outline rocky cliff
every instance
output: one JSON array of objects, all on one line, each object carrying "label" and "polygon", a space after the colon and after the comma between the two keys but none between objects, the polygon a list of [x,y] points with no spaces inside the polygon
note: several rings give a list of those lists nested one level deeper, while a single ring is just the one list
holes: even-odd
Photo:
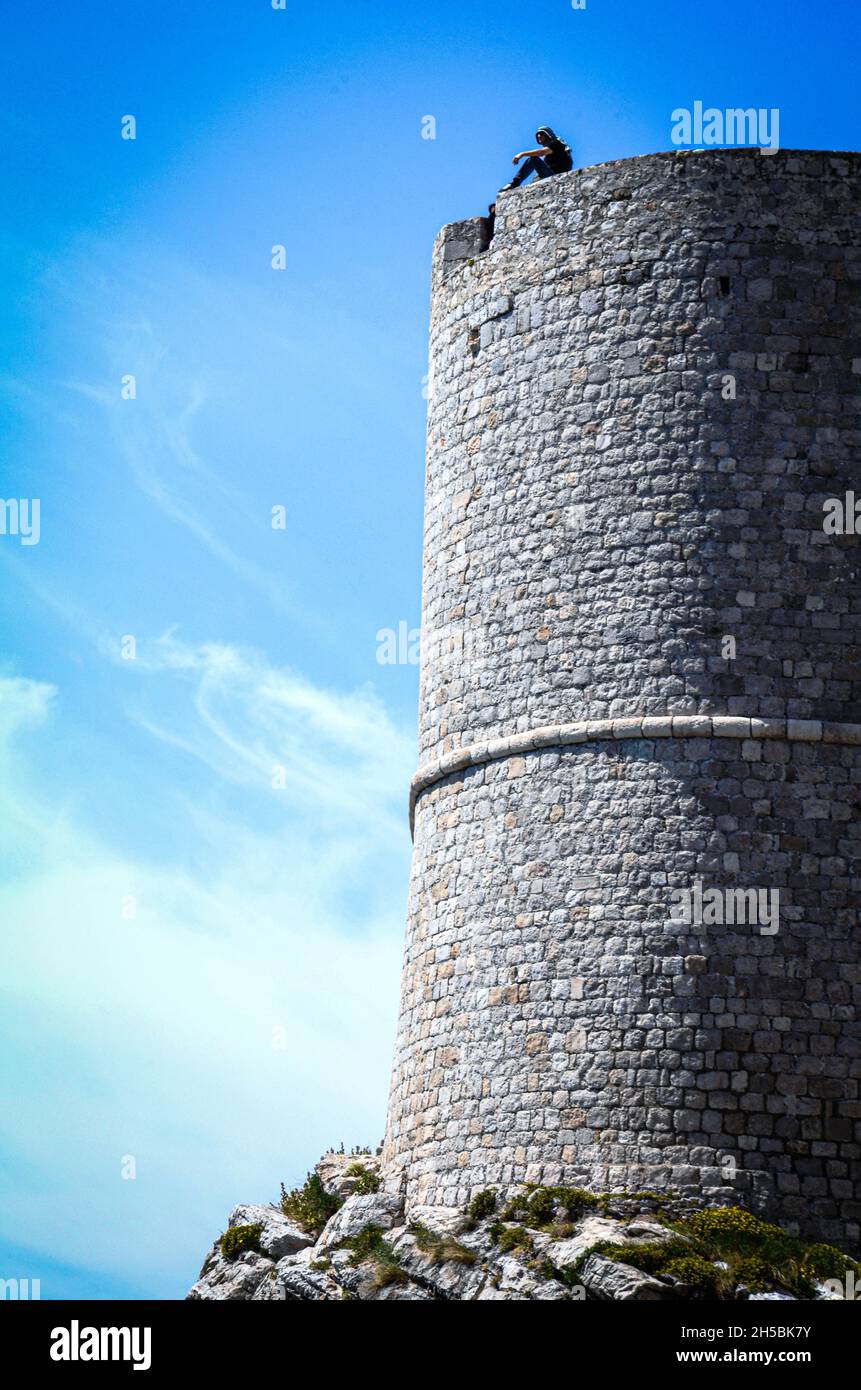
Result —
[{"label": "rocky cliff", "polygon": [[378,1157],[329,1153],[319,1162],[302,1190],[283,1194],[281,1206],[239,1205],[231,1212],[226,1232],[215,1242],[188,1297],[193,1300],[310,1301],[406,1301],[773,1300],[852,1298],[861,1267],[834,1246],[805,1244],[739,1207],[709,1207],[655,1193],[593,1195],[580,1189],[528,1187],[502,1205],[492,1190],[478,1194],[463,1214],[444,1209],[406,1223],[401,1196],[380,1190]]}]

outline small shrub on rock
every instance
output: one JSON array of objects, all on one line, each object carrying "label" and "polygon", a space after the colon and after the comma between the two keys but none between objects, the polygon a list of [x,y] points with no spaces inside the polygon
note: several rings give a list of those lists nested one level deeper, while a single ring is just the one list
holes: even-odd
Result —
[{"label": "small shrub on rock", "polygon": [[407,1277],[393,1248],[384,1238],[382,1228],[373,1224],[369,1224],[355,1236],[345,1238],[337,1248],[351,1250],[349,1262],[352,1267],[371,1261],[375,1267],[374,1283],[378,1289],[392,1283],[405,1282]]},{"label": "small shrub on rock", "polygon": [[700,1297],[717,1298],[721,1291],[721,1282],[720,1271],[710,1262],[698,1254],[686,1254],[670,1260],[664,1264],[661,1270],[662,1275],[671,1276],[690,1286]]},{"label": "small shrub on rock", "polygon": [[772,1271],[770,1266],[758,1256],[747,1256],[737,1261],[733,1267],[733,1277],[736,1285],[746,1288],[749,1292],[758,1293],[767,1291],[772,1286]]},{"label": "small shrub on rock", "polygon": [[261,1254],[260,1239],[263,1227],[261,1223],[230,1227],[221,1238],[220,1245],[222,1255],[230,1259],[235,1259],[248,1250]]},{"label": "small shrub on rock", "polygon": [[547,1187],[527,1186],[525,1190],[511,1199],[503,1213],[503,1220],[519,1221],[532,1228],[541,1228],[549,1226],[556,1220],[558,1212],[563,1211],[573,1220],[587,1210],[596,1207],[600,1200],[596,1195],[580,1188],[563,1186]]},{"label": "small shrub on rock", "polygon": [[[671,1224],[673,1229],[689,1241],[690,1252],[715,1265],[719,1261],[728,1268],[720,1273],[719,1283],[724,1296],[734,1297],[742,1288],[754,1293],[783,1288],[800,1299],[816,1296],[816,1279],[831,1277],[843,1278],[848,1268],[860,1267],[834,1247],[822,1243],[810,1245],[739,1207],[706,1208]],[[670,1272],[663,1264],[654,1272]]]},{"label": "small shrub on rock", "polygon": [[310,1234],[319,1235],[331,1217],[343,1203],[343,1199],[326,1191],[318,1174],[313,1172],[308,1174],[305,1184],[302,1188],[287,1192],[282,1182],[280,1204],[282,1214]]},{"label": "small shrub on rock", "polygon": [[467,1209],[467,1229],[474,1229],[479,1222],[495,1212],[497,1204],[497,1195],[495,1189],[484,1189],[473,1197]]},{"label": "small shrub on rock", "polygon": [[500,1222],[494,1222],[489,1229],[490,1238],[502,1253],[509,1253],[515,1251],[531,1254],[533,1250],[533,1243],[529,1232],[522,1226],[507,1226]]},{"label": "small shrub on rock", "polygon": [[667,1241],[644,1242],[640,1244],[622,1244],[610,1242],[601,1242],[587,1253],[596,1253],[616,1262],[630,1265],[649,1275],[657,1276],[665,1272],[667,1264],[673,1261],[682,1259],[691,1253],[691,1248],[688,1242],[680,1238]]},{"label": "small shrub on rock", "polygon": [[359,1162],[352,1164],[346,1169],[345,1176],[356,1180],[353,1189],[354,1195],[369,1195],[379,1191],[381,1184],[380,1175]]},{"label": "small shrub on rock", "polygon": [[857,1263],[835,1247],[825,1244],[820,1243],[809,1246],[805,1252],[803,1263],[804,1273],[818,1279],[836,1278],[840,1280],[844,1279],[848,1270],[854,1271],[856,1277],[861,1275],[861,1264]]},{"label": "small shrub on rock", "polygon": [[740,1250],[761,1244],[763,1240],[773,1236],[782,1239],[786,1237],[781,1228],[764,1222],[749,1212],[739,1207],[707,1208],[693,1214],[682,1223],[694,1236],[718,1244],[725,1250],[736,1249]]}]

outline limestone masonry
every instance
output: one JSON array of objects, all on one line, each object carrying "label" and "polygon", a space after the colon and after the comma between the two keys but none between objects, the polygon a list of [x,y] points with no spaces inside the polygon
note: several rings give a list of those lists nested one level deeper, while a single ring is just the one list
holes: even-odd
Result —
[{"label": "limestone masonry", "polygon": [[[857,1243],[861,1232],[861,1031],[858,1020],[861,744],[859,535],[825,530],[825,502],[861,492],[861,155],[741,150],[663,154],[619,161],[500,196],[494,239],[482,219],[445,227],[434,248],[425,544],[420,767],[412,788],[415,842],[399,1028],[383,1164],[385,1188],[406,1194],[408,1211],[464,1205],[482,1187],[567,1182],[602,1190],[649,1188],[753,1204],[806,1235]],[[674,901],[696,887],[778,891],[778,930],[748,920],[678,921]]]}]

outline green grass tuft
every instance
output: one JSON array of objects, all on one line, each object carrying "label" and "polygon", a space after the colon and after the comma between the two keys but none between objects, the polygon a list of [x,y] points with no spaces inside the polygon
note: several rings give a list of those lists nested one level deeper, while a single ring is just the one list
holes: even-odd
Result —
[{"label": "green grass tuft", "polygon": [[473,1265],[477,1259],[476,1253],[457,1241],[454,1237],[435,1233],[425,1226],[417,1223],[410,1226],[409,1230],[415,1238],[417,1248],[428,1255],[434,1265],[450,1261],[466,1265]]},{"label": "green grass tuft", "polygon": [[385,1240],[382,1229],[374,1224],[369,1224],[355,1236],[346,1238],[339,1244],[338,1249],[348,1249],[351,1253],[349,1264],[354,1267],[367,1262],[372,1262],[375,1267],[374,1283],[378,1289],[393,1283],[405,1282],[408,1277],[400,1265],[400,1261],[392,1246]]}]

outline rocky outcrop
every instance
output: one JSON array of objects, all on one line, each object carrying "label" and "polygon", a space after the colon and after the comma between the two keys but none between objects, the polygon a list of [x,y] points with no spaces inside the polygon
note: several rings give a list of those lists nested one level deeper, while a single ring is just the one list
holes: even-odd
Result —
[{"label": "rocky outcrop", "polygon": [[220,1245],[217,1241],[205,1261],[199,1278],[187,1296],[191,1300],[228,1301],[252,1300],[255,1296],[261,1284],[274,1266],[273,1262],[253,1252],[248,1252],[233,1260],[221,1255]]},{"label": "rocky outcrop", "polygon": [[346,1241],[357,1237],[370,1226],[386,1232],[392,1229],[403,1212],[403,1200],[386,1193],[379,1192],[374,1194],[350,1196],[327,1224],[315,1247],[319,1255],[331,1254]]},{"label": "rocky outcrop", "polygon": [[276,1260],[288,1255],[296,1254],[313,1243],[313,1238],[290,1222],[276,1206],[238,1205],[230,1214],[227,1228],[257,1224],[261,1226],[259,1245],[263,1255]]},{"label": "rocky outcrop", "polygon": [[346,1198],[354,1194],[361,1180],[354,1171],[358,1168],[375,1177],[379,1177],[381,1157],[367,1152],[360,1152],[349,1154],[332,1151],[323,1156],[315,1166],[315,1171],[320,1178],[326,1190],[336,1196]]},{"label": "rocky outcrop", "polygon": [[268,1278],[277,1261],[285,1257],[291,1257],[314,1243],[312,1236],[301,1230],[285,1218],[278,1208],[272,1206],[240,1205],[232,1210],[228,1219],[228,1228],[260,1226],[257,1240],[258,1250],[246,1250],[238,1257],[228,1257],[222,1253],[221,1238],[215,1242],[203,1265],[199,1279],[188,1295],[189,1299],[226,1300],[245,1300],[254,1298],[262,1281]]},{"label": "rocky outcrop", "polygon": [[[402,1197],[379,1189],[378,1163],[369,1155],[328,1154],[318,1165],[303,1189],[284,1196],[291,1218],[274,1206],[239,1205],[230,1214],[227,1233],[215,1243],[188,1298],[199,1300],[299,1301],[614,1301],[839,1297],[841,1271],[860,1270],[849,1257],[828,1246],[786,1248],[786,1261],[797,1282],[783,1288],[778,1275],[764,1280],[763,1269],[773,1268],[786,1233],[737,1207],[711,1208],[650,1193],[599,1195],[568,1188],[528,1188],[503,1204],[492,1191],[479,1194],[467,1212],[415,1211],[407,1221]],[[723,1248],[740,1251],[746,1259],[733,1270],[721,1256]],[[803,1280],[797,1274],[806,1262],[810,1266]]]},{"label": "rocky outcrop", "polygon": [[674,1290],[665,1283],[629,1265],[616,1262],[598,1254],[590,1254],[584,1263],[581,1276],[584,1285],[590,1294],[597,1299],[621,1301],[665,1299],[674,1295]]}]

